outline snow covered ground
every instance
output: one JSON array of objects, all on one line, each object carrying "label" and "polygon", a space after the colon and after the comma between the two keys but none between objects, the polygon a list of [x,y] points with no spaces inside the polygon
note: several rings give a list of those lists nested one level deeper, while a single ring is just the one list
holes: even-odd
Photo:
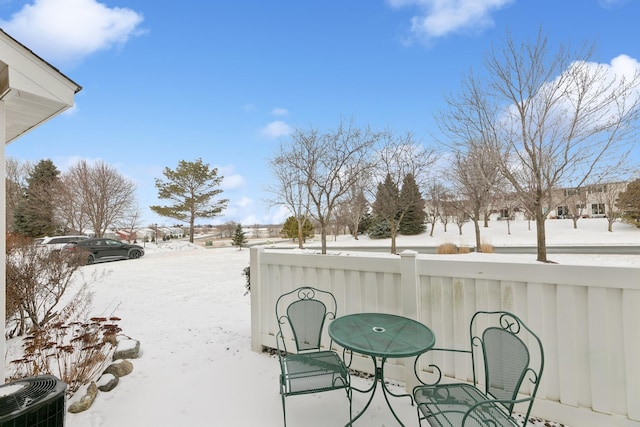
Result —
[{"label": "snow covered ground", "polygon": [[[158,246],[146,244],[146,256],[140,259],[83,266],[84,278],[94,271],[108,273],[89,285],[94,293],[92,316],[118,316],[124,334],[141,341],[141,357],[133,361],[134,369],[113,391],[99,394],[93,406],[86,412],[66,415],[66,427],[127,427],[220,426],[225,427],[282,426],[282,411],[278,385],[279,366],[276,358],[250,351],[250,297],[245,294],[243,269],[249,265],[249,250],[232,248],[205,249],[178,242],[163,242]],[[605,220],[581,219],[575,231],[570,220],[548,221],[548,244],[612,245],[640,245],[640,230],[616,222],[613,233],[607,232]],[[343,426],[347,419],[348,404],[344,394],[340,391],[288,398],[287,409],[289,426],[319,427]],[[535,228],[528,230],[526,223],[512,223],[512,235],[507,235],[505,222],[492,222],[489,229],[483,229],[485,241],[494,245],[534,244]],[[438,226],[436,236],[401,237],[398,243],[434,245],[446,241],[458,244],[471,244],[474,240],[471,225],[466,225],[463,237],[457,236],[457,228],[450,225],[446,235]],[[640,267],[640,255],[616,256],[570,255],[552,255],[551,259],[561,263],[616,264]],[[380,394],[357,425],[371,427],[396,425]],[[416,412],[406,399],[395,399],[394,406],[407,425],[417,425]],[[349,235],[329,244],[339,250],[339,245],[389,245],[389,240],[370,240],[363,236],[357,243]],[[354,409],[364,406],[364,397],[355,392]],[[504,257],[498,254],[469,254],[461,256]],[[366,380],[354,377],[354,383],[362,388]],[[535,255],[517,255],[519,259],[533,260]],[[14,340],[9,347],[18,345]]]}]

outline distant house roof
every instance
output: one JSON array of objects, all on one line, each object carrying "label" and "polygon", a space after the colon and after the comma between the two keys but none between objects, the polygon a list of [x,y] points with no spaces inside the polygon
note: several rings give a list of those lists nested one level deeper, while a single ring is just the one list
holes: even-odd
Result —
[{"label": "distant house roof", "polygon": [[9,143],[27,132],[61,113],[74,105],[74,95],[83,88],[64,75],[56,68],[41,58],[28,48],[0,29],[0,100],[4,101],[6,122],[5,143]]}]

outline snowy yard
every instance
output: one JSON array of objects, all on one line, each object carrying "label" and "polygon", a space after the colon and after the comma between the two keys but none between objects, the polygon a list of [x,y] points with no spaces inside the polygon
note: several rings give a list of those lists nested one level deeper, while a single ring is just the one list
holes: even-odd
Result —
[{"label": "snowy yard", "polygon": [[[164,242],[158,247],[147,244],[145,256],[141,259],[89,265],[81,269],[88,278],[93,271],[105,271],[108,275],[90,285],[94,295],[92,316],[118,316],[124,334],[141,341],[141,357],[133,361],[134,369],[113,391],[99,394],[94,404],[87,412],[66,415],[67,427],[147,427],[188,425],[195,426],[282,426],[282,412],[278,386],[279,366],[276,358],[250,351],[250,297],[245,294],[243,269],[249,265],[249,250],[232,248],[202,249],[179,243]],[[289,426],[321,427],[345,425],[349,405],[342,391],[288,398],[287,404]],[[582,219],[577,230],[572,230],[570,221],[548,221],[550,244],[611,244],[640,245],[640,230],[617,223],[614,233],[607,233],[604,221]],[[494,222],[486,233],[490,243],[497,245],[503,242],[525,244],[535,241],[535,230],[528,231],[525,224],[512,224],[513,235],[509,236]],[[601,263],[640,266],[640,256],[558,256],[550,256],[556,262],[597,264]],[[379,394],[366,415],[356,424],[364,426],[392,426],[396,424]],[[417,425],[416,412],[407,399],[397,399],[394,406],[408,425]],[[446,240],[458,243],[457,231],[453,226],[446,236],[439,235],[430,241],[428,236],[410,237],[431,244]],[[362,407],[365,397],[355,393],[354,408]],[[465,230],[465,239],[473,240],[470,227]],[[355,378],[354,383],[364,386],[363,379]],[[521,259],[531,259],[534,255],[520,255]],[[344,237],[349,245],[355,242],[349,237]],[[387,245],[389,241],[375,241],[379,245]],[[361,244],[373,244],[364,237]],[[8,346],[15,349],[15,341]]]}]

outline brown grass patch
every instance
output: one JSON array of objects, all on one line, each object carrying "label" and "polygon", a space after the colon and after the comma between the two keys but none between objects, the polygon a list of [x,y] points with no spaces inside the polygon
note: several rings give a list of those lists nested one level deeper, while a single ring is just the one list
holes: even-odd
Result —
[{"label": "brown grass patch", "polygon": [[451,243],[445,243],[438,246],[437,249],[436,253],[439,254],[455,254],[459,253],[458,248],[455,244]]},{"label": "brown grass patch", "polygon": [[486,243],[482,243],[480,247],[480,251],[483,253],[494,253],[494,247],[490,244]]}]

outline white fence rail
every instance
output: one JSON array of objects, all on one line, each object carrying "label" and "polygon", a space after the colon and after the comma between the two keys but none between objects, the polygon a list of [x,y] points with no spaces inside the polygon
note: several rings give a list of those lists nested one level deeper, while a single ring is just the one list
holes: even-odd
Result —
[{"label": "white fence rail", "polygon": [[[375,254],[323,255],[251,248],[252,347],[256,352],[265,347],[275,347],[276,322],[274,308],[278,296],[303,284],[331,291],[337,298],[339,315],[361,312],[381,312],[403,315],[425,323],[435,332],[437,347],[465,348],[468,344],[468,324],[473,313],[479,310],[506,310],[518,315],[542,340],[545,353],[545,368],[532,415],[564,423],[572,427],[592,427],[611,426],[640,427],[640,267],[601,267],[530,263],[480,262],[453,259],[435,255],[419,255],[409,250],[398,256]],[[415,382],[413,375],[413,358],[390,361],[385,376],[407,384],[408,390]],[[470,380],[468,362],[453,358],[437,362],[444,363],[446,376],[458,380]],[[368,371],[372,365],[370,359],[360,358],[354,362],[357,369]]]}]

